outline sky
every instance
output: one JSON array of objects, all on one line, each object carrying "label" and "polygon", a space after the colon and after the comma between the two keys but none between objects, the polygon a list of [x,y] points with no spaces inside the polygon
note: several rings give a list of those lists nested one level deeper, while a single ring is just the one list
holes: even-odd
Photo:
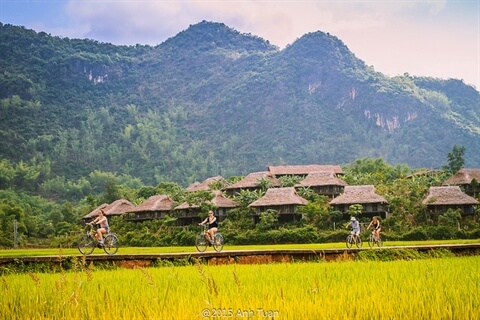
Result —
[{"label": "sky", "polygon": [[242,33],[248,33],[262,38],[282,49],[307,33],[319,31],[326,32],[339,38],[357,57],[376,70],[390,76],[409,74],[413,76],[426,76],[444,79],[460,79],[480,91],[480,0],[334,0],[126,0],[0,0],[0,23],[10,24],[48,33],[54,36],[95,40],[120,45],[157,45],[202,20],[222,23]]}]

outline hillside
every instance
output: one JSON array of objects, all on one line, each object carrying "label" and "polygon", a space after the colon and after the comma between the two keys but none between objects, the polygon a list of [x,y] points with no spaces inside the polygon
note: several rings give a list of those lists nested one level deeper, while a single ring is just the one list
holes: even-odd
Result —
[{"label": "hillside", "polygon": [[59,177],[78,179],[95,170],[107,171],[139,177],[146,184],[155,184],[161,181],[174,181],[184,185],[216,175],[230,176],[265,170],[267,165],[292,164],[344,164],[363,157],[382,157],[390,164],[407,164],[411,167],[440,168],[454,144],[466,147],[465,167],[480,167],[480,93],[460,80],[411,77],[407,75],[391,78],[371,68],[358,58],[336,37],[319,31],[306,34],[283,50],[256,36],[240,33],[223,24],[202,21],[157,46],[116,46],[91,40],[61,38],[15,26],[0,24],[0,158],[16,163],[23,161],[41,166],[44,179]]}]

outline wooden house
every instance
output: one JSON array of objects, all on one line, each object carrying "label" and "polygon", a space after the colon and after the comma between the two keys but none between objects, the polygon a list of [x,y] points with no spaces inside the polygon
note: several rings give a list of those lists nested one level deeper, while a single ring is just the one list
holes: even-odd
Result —
[{"label": "wooden house", "polygon": [[163,219],[168,214],[172,211],[174,204],[173,200],[167,195],[155,195],[150,197],[142,203],[136,207],[128,211],[128,213],[125,217],[125,220],[134,221],[140,221],[156,219]]},{"label": "wooden house", "polygon": [[107,203],[102,204],[96,208],[88,214],[83,217],[84,222],[89,222],[96,218],[99,214],[100,209],[103,209],[106,216],[108,217],[124,215],[136,206],[126,199],[120,199],[115,201],[110,204],[105,204]]},{"label": "wooden house", "polygon": [[480,168],[464,168],[466,169],[461,169],[453,176],[445,181],[442,185],[447,186],[458,186],[468,195],[475,197],[480,194]]},{"label": "wooden house", "polygon": [[437,215],[445,213],[450,209],[455,210],[460,209],[463,217],[470,216],[475,220],[476,216],[476,210],[475,206],[479,204],[479,201],[463,192],[462,191],[459,186],[442,186],[440,187],[430,187],[428,195],[422,202],[423,204],[427,206],[427,214],[430,218],[434,218]]},{"label": "wooden house", "polygon": [[305,178],[309,173],[316,172],[332,172],[337,176],[344,175],[344,171],[342,169],[339,165],[286,165],[282,166],[268,166],[268,170],[273,176],[277,178],[288,175],[299,176]]},{"label": "wooden house", "polygon": [[259,214],[270,209],[277,211],[279,214],[279,222],[286,222],[297,221],[301,219],[301,215],[297,213],[297,207],[308,204],[308,201],[297,194],[294,187],[286,187],[284,188],[272,188],[268,189],[263,197],[251,203],[248,207],[254,210],[254,219],[256,224],[259,220]]},{"label": "wooden house", "polygon": [[345,186],[344,193],[331,201],[330,204],[334,209],[343,213],[345,217],[348,215],[348,210],[351,205],[358,204],[362,205],[363,209],[361,216],[368,217],[379,216],[383,218],[387,218],[387,207],[388,203],[383,196],[376,194],[375,189],[373,185],[362,185],[360,186]]},{"label": "wooden house", "polygon": [[189,185],[186,189],[187,192],[205,191],[212,190],[211,185],[217,183],[225,181],[224,177],[219,176],[215,176],[217,177],[211,177],[206,179],[202,182],[196,182]]},{"label": "wooden house", "polygon": [[268,181],[271,187],[278,187],[280,184],[278,180],[270,172],[265,171],[263,172],[254,172],[249,174],[241,180],[231,185],[224,188],[225,192],[229,195],[233,195],[237,194],[242,190],[248,190],[253,191],[261,188],[261,182],[263,178]]},{"label": "wooden house", "polygon": [[[200,204],[190,204],[185,202],[174,208],[177,219],[179,225],[187,225],[196,224],[202,221],[201,213]],[[213,199],[209,202],[215,207],[214,212],[218,222],[224,221],[228,215],[228,211],[234,208],[238,207],[238,205],[235,201],[228,198],[219,190],[213,190],[214,195]]]},{"label": "wooden house", "polygon": [[344,188],[347,184],[346,182],[338,178],[334,172],[312,172],[307,175],[305,179],[295,185],[295,188],[307,187],[312,189],[316,193],[320,195],[325,195],[331,200],[338,196],[344,192]]}]

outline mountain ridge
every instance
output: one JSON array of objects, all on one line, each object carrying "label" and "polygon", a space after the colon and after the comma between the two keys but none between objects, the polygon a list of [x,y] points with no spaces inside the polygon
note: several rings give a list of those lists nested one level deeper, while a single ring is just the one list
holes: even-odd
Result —
[{"label": "mountain ridge", "polygon": [[201,21],[156,46],[116,46],[90,40],[64,39],[14,26],[0,24],[0,53],[0,110],[6,117],[0,118],[0,152],[2,159],[13,161],[51,161],[51,176],[59,175],[73,180],[97,169],[136,176],[149,183],[167,180],[185,184],[220,174],[239,175],[262,170],[268,165],[321,163],[342,164],[364,157],[381,157],[394,164],[405,163],[413,167],[439,167],[454,144],[466,146],[466,166],[480,166],[480,160],[476,152],[480,147],[480,93],[460,80],[405,76],[388,77],[368,66],[351,52],[339,38],[320,31],[308,33],[281,50],[258,37],[241,33],[221,23]]}]

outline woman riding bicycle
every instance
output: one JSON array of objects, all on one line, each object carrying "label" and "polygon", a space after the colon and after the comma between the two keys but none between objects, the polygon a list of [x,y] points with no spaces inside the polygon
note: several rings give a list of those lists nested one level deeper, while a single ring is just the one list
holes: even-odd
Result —
[{"label": "woman riding bicycle", "polygon": [[199,225],[203,225],[208,224],[208,232],[207,230],[208,240],[211,242],[209,243],[213,243],[214,236],[215,234],[218,230],[218,225],[216,217],[215,218],[214,213],[211,209],[208,213],[208,217],[203,221],[200,223],[199,224]]},{"label": "woman riding bicycle", "polygon": [[109,226],[107,218],[102,208],[99,211],[99,215],[96,219],[89,223],[91,225],[98,224],[99,226],[96,233],[96,238],[101,245],[103,245],[103,234],[105,234],[109,232]]},{"label": "woman riding bicycle", "polygon": [[371,221],[367,228],[367,231],[371,226],[373,229],[373,234],[376,242],[377,241],[378,241],[380,234],[381,229],[380,225],[380,221],[378,220],[376,216],[374,216]]}]

